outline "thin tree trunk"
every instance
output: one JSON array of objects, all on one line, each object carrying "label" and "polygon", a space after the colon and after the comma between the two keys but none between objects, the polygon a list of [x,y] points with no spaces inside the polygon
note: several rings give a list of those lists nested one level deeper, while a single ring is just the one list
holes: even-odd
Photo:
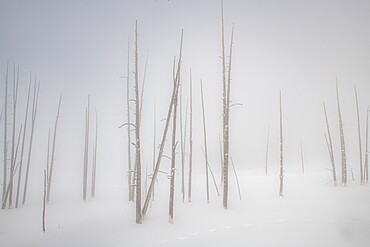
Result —
[{"label": "thin tree trunk", "polygon": [[205,156],[206,180],[206,195],[207,203],[209,203],[209,187],[208,170],[208,162],[207,147],[207,143],[206,138],[207,140],[206,133],[206,125],[204,105],[203,91],[202,80],[201,83],[201,91],[202,107],[203,125],[203,135],[205,151]]},{"label": "thin tree trunk", "polygon": [[47,200],[48,204],[50,202],[51,192],[51,188],[53,172],[54,168],[55,152],[56,140],[58,123],[60,116],[60,110],[62,99],[62,95],[60,95],[59,100],[57,113],[54,128],[53,140],[52,147],[50,164],[50,168],[48,176],[47,196]]},{"label": "thin tree trunk", "polygon": [[325,117],[327,130],[328,136],[328,140],[327,140],[329,152],[332,167],[332,171],[333,179],[334,186],[337,186],[337,179],[336,174],[335,163],[333,149],[332,141],[330,131],[328,119],[325,104],[325,102],[323,102],[324,113]]},{"label": "thin tree trunk", "polygon": [[364,173],[365,184],[369,183],[368,182],[368,156],[369,152],[368,147],[368,138],[369,120],[369,113],[370,109],[368,105],[367,109],[366,118],[366,134],[365,151],[365,158],[364,169],[365,175]]},{"label": "thin tree trunk", "polygon": [[135,120],[136,148],[136,156],[135,160],[136,168],[136,224],[142,224],[141,201],[141,156],[140,133],[140,104],[139,91],[138,62],[138,36],[137,21],[136,19],[135,28],[135,101],[136,109],[135,114],[136,118]]},{"label": "thin tree trunk", "polygon": [[[8,118],[7,120],[8,115],[7,111],[8,107],[8,63],[6,68],[5,75],[5,91],[4,114],[4,142],[3,146],[4,150],[4,161],[3,180],[3,186],[2,201],[6,200],[5,199],[6,192],[7,178],[8,169],[7,166],[7,159],[8,161],[7,154],[7,132]],[[3,210],[5,208],[4,206]]]},{"label": "thin tree trunk", "polygon": [[279,193],[279,197],[283,198],[283,128],[282,123],[283,125],[282,110],[281,92],[280,90],[279,106],[280,104],[280,174],[279,176],[280,180]]},{"label": "thin tree trunk", "polygon": [[361,138],[360,121],[359,110],[358,103],[358,99],[356,87],[354,87],[356,103],[357,116],[358,132],[359,147],[360,163],[360,173],[361,185],[363,185],[365,184],[364,179],[362,157],[362,147]]},{"label": "thin tree trunk", "polygon": [[304,158],[303,151],[302,142],[300,142],[300,146],[301,160],[301,165],[302,173],[303,175],[305,170],[304,165]]},{"label": "thin tree trunk", "polygon": [[[209,166],[208,159],[207,157],[207,162],[206,164],[208,168],[210,173],[213,180],[214,186],[218,196],[220,196],[220,195],[217,185],[215,177],[210,165]],[[206,158],[206,154],[203,148],[202,149],[203,153]]]},{"label": "thin tree trunk", "polygon": [[29,174],[30,168],[31,158],[31,154],[32,150],[34,133],[36,120],[38,105],[38,99],[39,93],[40,83],[36,84],[36,78],[35,80],[34,91],[33,95],[32,112],[31,131],[31,133],[29,145],[28,156],[26,172],[24,187],[22,203],[22,205],[24,205],[26,201]]},{"label": "thin tree trunk", "polygon": [[[173,210],[174,200],[174,193],[175,179],[176,159],[176,148],[177,144],[176,137],[177,109],[178,101],[178,97],[176,96],[174,100],[173,118],[172,129],[172,145],[171,164],[171,168],[170,175],[171,173],[170,182],[170,188],[169,209],[169,223],[173,225],[174,208]],[[174,79],[174,88],[176,88],[176,84],[180,84],[180,76],[177,77],[172,79]]]},{"label": "thin tree trunk", "polygon": [[191,194],[192,188],[192,163],[193,155],[192,151],[193,147],[193,121],[192,110],[193,106],[192,93],[192,73],[190,69],[190,93],[189,91],[190,97],[190,117],[189,122],[190,120],[189,127],[190,127],[189,134],[189,167],[188,186],[188,202],[191,202],[192,198]]},{"label": "thin tree trunk", "polygon": [[42,228],[44,234],[46,230],[46,212],[47,196],[47,177],[45,169],[44,170],[44,183],[43,200],[43,205],[42,222]]},{"label": "thin tree trunk", "polygon": [[186,141],[187,121],[187,106],[188,104],[186,102],[185,119],[185,125],[183,129],[183,120],[182,101],[182,86],[181,84],[180,93],[180,121],[181,147],[181,185],[182,201],[184,204],[185,200],[185,153]]},{"label": "thin tree trunk", "polygon": [[128,183],[129,197],[129,201],[134,201],[134,190],[132,176],[133,173],[131,159],[132,161],[131,154],[131,131],[130,110],[130,92],[129,94],[130,88],[130,47],[128,43],[127,69],[127,76],[126,93],[126,97],[127,117],[127,138],[128,144],[127,142],[128,160]]},{"label": "thin tree trunk", "polygon": [[86,111],[86,120],[85,139],[85,143],[84,160],[83,179],[83,200],[86,201],[87,199],[87,176],[88,170],[89,144],[89,128],[90,110],[90,95],[88,95],[88,105]]},{"label": "thin tree trunk", "polygon": [[265,174],[267,177],[268,173],[268,161],[269,145],[269,140],[270,130],[270,126],[269,124],[268,131],[267,139],[266,148],[265,163]]},{"label": "thin tree trunk", "polygon": [[224,173],[222,172],[224,172],[223,165],[224,164],[223,161],[223,152],[221,138],[219,134],[219,145],[220,153],[221,169],[221,186],[223,186]]},{"label": "thin tree trunk", "polygon": [[336,84],[337,102],[338,111],[339,125],[340,134],[341,150],[342,171],[342,182],[343,186],[347,186],[347,169],[346,162],[345,143],[344,136],[343,125],[340,107],[339,96],[338,88],[338,84]]},{"label": "thin tree trunk", "polygon": [[233,169],[237,184],[238,190],[238,192],[240,200],[242,200],[240,187],[239,182],[239,181],[236,170],[232,157],[230,155],[232,167]]},{"label": "thin tree trunk", "polygon": [[154,172],[144,204],[142,211],[142,215],[145,216],[149,205],[150,201],[154,188],[154,184],[157,178],[158,172],[159,172],[160,164],[163,153],[164,148],[168,130],[169,125],[175,100],[178,94],[179,84],[179,80],[180,72],[182,57],[182,47],[183,35],[183,31],[182,29],[181,35],[180,52],[177,69],[176,75],[176,79],[177,83],[173,90],[171,99],[168,112],[167,115],[165,127],[161,142],[159,153],[157,157],[157,160]]},{"label": "thin tree trunk", "polygon": [[98,117],[97,112],[95,109],[96,120],[95,129],[96,127],[95,138],[94,150],[93,159],[92,177],[91,193],[91,197],[94,198],[95,198],[96,194],[96,177],[97,163],[97,159],[98,141]]},{"label": "thin tree trunk", "polygon": [[27,100],[26,108],[24,125],[23,130],[23,134],[21,152],[21,157],[18,174],[18,180],[16,196],[16,206],[14,207],[18,208],[19,204],[19,199],[21,183],[22,173],[23,166],[23,162],[25,143],[26,135],[27,131],[28,113],[30,96],[31,88],[32,77],[30,73],[30,80],[28,89]]}]

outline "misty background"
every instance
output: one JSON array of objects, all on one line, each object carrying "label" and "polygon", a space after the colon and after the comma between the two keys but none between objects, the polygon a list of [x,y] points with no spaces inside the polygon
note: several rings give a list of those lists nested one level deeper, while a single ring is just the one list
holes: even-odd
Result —
[{"label": "misty background", "polygon": [[[143,166],[152,167],[153,124],[155,104],[157,116],[157,144],[161,138],[164,122],[173,87],[172,74],[173,57],[178,55],[181,29],[184,29],[182,78],[184,114],[189,93],[189,70],[193,75],[194,115],[194,170],[203,173],[204,161],[202,150],[203,139],[200,97],[200,78],[204,86],[209,158],[213,170],[218,171],[220,166],[219,136],[221,132],[222,92],[220,2],[207,0],[178,1],[174,0],[74,1],[8,1],[0,0],[0,68],[3,73],[9,62],[11,79],[13,62],[20,65],[18,119],[23,121],[25,104],[30,71],[36,75],[41,84],[30,177],[30,200],[39,200],[42,186],[42,171],[46,165],[47,135],[55,120],[59,95],[63,96],[56,148],[53,189],[57,195],[80,196],[82,192],[82,182],[86,96],[91,95],[92,109],[96,108],[99,116],[99,140],[97,182],[98,196],[101,183],[108,181],[117,186],[126,183],[127,159],[126,129],[117,127],[126,122],[126,74],[128,41],[130,42],[131,78],[133,77],[134,20],[139,22],[139,77],[142,82],[146,56],[149,52],[148,66],[143,104],[142,130]],[[232,27],[235,25],[231,93],[232,103],[243,104],[232,108],[230,118],[231,154],[238,169],[264,168],[267,133],[270,124],[269,168],[278,169],[279,90],[282,90],[285,170],[287,174],[300,172],[300,142],[302,142],[307,172],[322,171],[331,166],[324,137],[325,126],[322,101],[326,101],[338,167],[339,164],[339,133],[335,89],[336,77],[339,88],[349,169],[353,167],[355,176],[359,177],[359,162],[354,85],[357,86],[363,135],[365,131],[366,106],[370,104],[370,2],[338,0],[326,1],[224,1],[226,39],[228,48]],[[1,74],[1,108],[4,104],[4,73]],[[169,161],[164,159],[161,170],[170,171]],[[68,185],[76,190],[68,190]]]}]

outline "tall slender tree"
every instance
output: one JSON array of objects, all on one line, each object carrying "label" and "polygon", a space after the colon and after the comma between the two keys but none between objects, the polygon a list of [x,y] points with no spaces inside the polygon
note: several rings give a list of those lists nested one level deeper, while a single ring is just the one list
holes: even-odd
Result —
[{"label": "tall slender tree", "polygon": [[209,194],[209,188],[208,163],[207,145],[206,128],[204,104],[203,85],[201,80],[201,91],[202,107],[203,125],[204,148],[205,158],[206,184],[206,196],[207,202],[208,204],[210,199]]},{"label": "tall slender tree", "polygon": [[4,159],[3,182],[3,186],[2,201],[4,201],[6,193],[7,177],[8,170],[7,165],[8,165],[7,160],[8,162],[7,153],[7,142],[8,142],[7,138],[7,134],[8,130],[7,131],[8,123],[8,112],[7,114],[8,108],[8,85],[9,73],[8,64],[7,64],[5,72],[5,85],[4,96],[5,100],[4,105],[4,128],[3,145]]},{"label": "tall slender tree", "polygon": [[95,110],[95,116],[96,120],[95,127],[95,141],[93,147],[93,162],[92,173],[91,192],[91,197],[94,198],[95,198],[96,194],[96,181],[97,163],[97,159],[98,141],[98,115],[96,109]]},{"label": "tall slender tree", "polygon": [[342,184],[343,186],[347,186],[347,168],[346,161],[345,142],[344,135],[343,124],[340,106],[339,95],[338,84],[336,84],[337,103],[338,112],[339,126],[340,135],[341,149],[341,153],[342,171]]},{"label": "tall slender tree", "polygon": [[189,120],[189,166],[188,185],[188,202],[191,202],[192,200],[191,192],[192,190],[192,172],[193,150],[193,116],[192,111],[193,107],[192,90],[192,73],[190,69],[190,92],[189,90],[190,98],[190,103],[189,108],[190,106],[190,110],[189,115],[190,113]]},{"label": "tall slender tree", "polygon": [[361,182],[360,180],[361,185],[363,185],[365,184],[364,177],[363,169],[362,154],[362,148],[361,137],[360,120],[359,108],[358,103],[358,99],[356,86],[354,86],[355,97],[356,103],[357,123],[358,131],[359,151],[360,170],[360,176]]},{"label": "tall slender tree", "polygon": [[332,169],[332,173],[333,181],[334,186],[337,186],[337,179],[336,175],[335,162],[334,158],[332,141],[330,131],[328,119],[326,109],[325,102],[323,102],[323,106],[325,118],[327,131],[327,137],[325,134],[325,137],[327,144],[330,157]]}]

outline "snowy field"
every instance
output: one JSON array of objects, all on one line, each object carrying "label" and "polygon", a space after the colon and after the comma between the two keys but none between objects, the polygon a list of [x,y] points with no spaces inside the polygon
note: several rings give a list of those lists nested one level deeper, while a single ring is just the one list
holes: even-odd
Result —
[{"label": "snowy field", "polygon": [[[204,174],[198,173],[194,176],[193,203],[181,203],[180,186],[176,187],[177,195],[175,206],[175,216],[173,225],[168,224],[168,180],[165,176],[159,177],[158,191],[142,225],[135,225],[134,205],[126,201],[126,187],[114,186],[109,183],[98,188],[98,197],[85,203],[81,199],[61,198],[54,200],[47,208],[47,232],[42,234],[41,221],[41,199],[18,209],[0,211],[0,247],[35,246],[130,246],[134,247],[147,246],[334,246],[370,246],[370,191],[369,186],[360,186],[357,181],[351,181],[347,187],[332,187],[330,173],[324,170],[316,173],[298,174],[286,174],[285,181],[284,198],[278,198],[278,179],[276,175],[264,176],[262,170],[248,170],[239,172],[243,200],[239,200],[235,180],[231,180],[229,210],[222,209],[222,197],[218,197],[214,188],[210,183],[211,197],[210,203],[206,204],[205,193]],[[180,176],[176,176],[177,182],[180,182]]]}]

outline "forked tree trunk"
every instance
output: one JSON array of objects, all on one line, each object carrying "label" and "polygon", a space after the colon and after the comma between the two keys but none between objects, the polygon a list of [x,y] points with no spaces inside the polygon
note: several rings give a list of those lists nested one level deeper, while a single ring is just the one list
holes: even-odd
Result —
[{"label": "forked tree trunk", "polygon": [[189,115],[190,113],[189,120],[189,129],[190,127],[189,134],[189,167],[188,186],[188,202],[191,202],[192,200],[191,191],[192,193],[192,163],[193,155],[192,151],[193,147],[193,121],[192,110],[193,106],[192,93],[192,74],[190,69],[190,93],[189,91],[190,97],[190,110]]},{"label": "forked tree trunk", "polygon": [[[142,215],[145,216],[149,205],[154,188],[155,181],[156,181],[160,166],[162,155],[163,157],[163,152],[167,135],[169,125],[174,105],[175,98],[176,98],[178,94],[179,84],[179,80],[175,80],[177,81],[177,83],[173,90],[171,99],[167,115],[165,127],[160,146],[159,155],[158,153],[155,169],[152,177],[151,180],[148,192],[146,197],[142,211]],[[180,53],[177,67],[176,78],[179,78],[181,65],[182,57],[182,45],[183,35],[183,31],[182,29],[181,36]]]},{"label": "forked tree trunk", "polygon": [[357,122],[358,128],[358,135],[359,147],[360,171],[360,180],[361,185],[363,185],[365,184],[364,179],[363,167],[362,158],[362,148],[361,137],[360,120],[359,108],[358,103],[358,99],[356,87],[354,87],[356,103]]},{"label": "forked tree trunk", "polygon": [[326,109],[325,102],[323,102],[323,105],[325,118],[327,130],[327,133],[328,137],[326,138],[326,134],[325,136],[326,140],[327,140],[327,144],[330,157],[332,169],[332,173],[334,186],[337,186],[337,180],[336,173],[334,156],[333,149],[332,141],[330,131],[328,119]]},{"label": "forked tree trunk", "polygon": [[51,192],[51,188],[53,172],[54,168],[55,152],[56,141],[57,133],[58,122],[60,117],[60,110],[62,99],[62,94],[59,99],[58,108],[55,122],[54,129],[53,139],[52,146],[51,156],[50,165],[50,169],[48,175],[47,197],[47,201],[48,203],[50,202]]},{"label": "forked tree trunk", "polygon": [[280,181],[279,192],[279,197],[283,198],[283,120],[282,111],[282,107],[281,90],[280,93],[279,103],[280,109],[280,172],[279,177]]},{"label": "forked tree trunk", "polygon": [[31,154],[32,150],[34,133],[36,120],[38,105],[38,99],[39,93],[40,83],[36,84],[36,77],[35,79],[34,91],[33,96],[32,111],[31,130],[31,134],[29,144],[28,156],[26,172],[23,195],[22,204],[23,205],[25,204],[26,200],[28,185],[28,181],[30,168],[31,160]]},{"label": "forked tree trunk", "polygon": [[347,168],[346,161],[345,142],[344,135],[342,118],[341,113],[339,98],[338,85],[339,84],[336,84],[337,102],[338,113],[339,125],[340,135],[341,149],[341,153],[342,171],[342,182],[343,186],[347,186]]}]

